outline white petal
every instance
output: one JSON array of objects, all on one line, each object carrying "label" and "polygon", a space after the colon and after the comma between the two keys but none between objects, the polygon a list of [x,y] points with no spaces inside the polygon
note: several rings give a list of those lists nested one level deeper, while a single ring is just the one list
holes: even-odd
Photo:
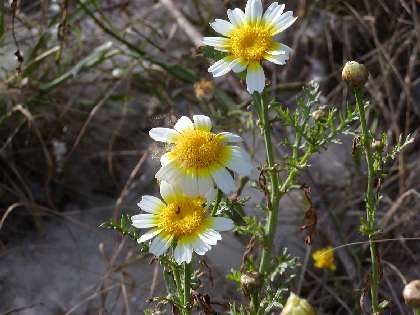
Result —
[{"label": "white petal", "polygon": [[267,54],[263,57],[267,60],[276,64],[280,65],[284,65],[289,58],[289,54],[285,52],[282,54],[273,55],[271,54]]},{"label": "white petal", "polygon": [[279,16],[283,13],[285,6],[284,4],[279,5],[277,4],[279,3],[275,2],[268,7],[264,14],[263,19],[265,21],[270,24],[272,20],[273,20],[278,16]]},{"label": "white petal", "polygon": [[234,26],[238,26],[244,23],[245,19],[245,15],[243,11],[241,9],[237,8],[233,10],[228,9],[227,12],[228,17],[230,21]]},{"label": "white petal", "polygon": [[182,264],[182,262],[186,262],[187,263],[191,262],[192,256],[192,245],[188,243],[183,243],[179,240],[174,252],[174,257],[177,264]]},{"label": "white petal", "polygon": [[170,203],[174,198],[175,197],[180,194],[180,192],[178,188],[176,186],[172,185],[165,181],[161,181],[160,184],[160,193],[162,197],[166,203]]},{"label": "white petal", "polygon": [[219,232],[216,231],[212,229],[208,229],[200,234],[199,233],[199,238],[203,241],[210,245],[216,245],[218,240],[221,240],[222,238]]},{"label": "white petal", "polygon": [[231,70],[230,66],[229,66],[232,60],[233,59],[229,56],[220,60],[211,66],[209,67],[208,71],[212,73],[213,77],[218,77],[223,75],[227,73]]},{"label": "white petal", "polygon": [[160,162],[162,166],[165,166],[171,162],[170,155],[169,153],[166,153],[162,155],[160,159]]},{"label": "white petal", "polygon": [[166,165],[162,166],[156,174],[155,177],[156,178],[161,181],[164,180],[168,182],[176,182],[178,178],[182,175],[180,170],[176,168],[175,162],[171,161]]},{"label": "white petal", "polygon": [[206,194],[205,193],[207,204],[209,204],[215,200],[216,196],[216,189],[215,191],[214,187],[210,187],[210,188]]},{"label": "white petal", "polygon": [[228,231],[233,229],[234,224],[232,220],[228,218],[220,217],[213,217],[212,219],[213,223],[212,228],[217,231]]},{"label": "white petal", "polygon": [[245,70],[248,64],[248,63],[243,61],[239,58],[238,58],[234,60],[228,65],[233,72],[238,73],[239,73]]},{"label": "white petal", "polygon": [[132,217],[132,225],[137,228],[149,228],[153,227],[157,225],[155,215],[151,214],[140,214]]},{"label": "white petal", "polygon": [[225,36],[229,36],[228,35],[232,30],[234,27],[230,22],[220,19],[216,19],[214,22],[210,23],[210,26],[217,32]]},{"label": "white petal", "polygon": [[181,132],[187,129],[191,129],[195,127],[194,126],[191,120],[191,119],[186,116],[182,116],[177,122],[173,128],[179,132]]},{"label": "white petal", "polygon": [[156,141],[168,143],[173,143],[175,137],[179,134],[174,129],[166,128],[152,128],[149,132],[150,137],[154,140]]},{"label": "white petal", "polygon": [[160,208],[164,207],[166,205],[158,198],[153,196],[149,196],[147,195],[142,197],[141,201],[137,204],[139,208],[146,212],[153,213],[157,212]]},{"label": "white petal", "polygon": [[196,181],[197,188],[198,190],[198,194],[203,196],[204,195],[212,188],[213,182],[211,177],[210,176],[206,177],[197,176]]},{"label": "white petal", "polygon": [[149,251],[156,256],[159,256],[166,252],[166,251],[170,246],[173,239],[173,237],[165,236],[161,234],[155,237],[152,242],[150,246]]},{"label": "white petal", "polygon": [[198,238],[193,241],[192,246],[195,252],[199,255],[204,255],[207,251],[211,249],[211,246],[205,242],[203,241],[199,238]]},{"label": "white petal", "polygon": [[293,17],[293,12],[289,11],[286,12],[272,22],[272,27],[274,28],[274,32],[271,34],[275,35],[283,31],[292,25],[297,19],[297,17]]},{"label": "white petal", "polygon": [[161,229],[153,229],[149,230],[145,233],[141,235],[137,242],[140,243],[147,241],[151,239],[162,231]]},{"label": "white petal", "polygon": [[236,172],[242,176],[250,176],[253,168],[252,164],[248,155],[242,148],[238,147],[231,147],[232,151],[231,152],[231,158],[229,162],[228,162],[226,166],[233,171]]},{"label": "white petal", "polygon": [[250,94],[251,94],[256,91],[257,92],[261,93],[264,89],[265,85],[265,75],[263,70],[260,64],[258,63],[253,63],[248,66],[246,79],[247,89]]},{"label": "white petal", "polygon": [[225,194],[229,194],[233,192],[235,189],[235,184],[233,179],[229,172],[223,167],[212,173],[212,176],[216,184]]},{"label": "white petal", "polygon": [[240,136],[229,132],[222,132],[217,135],[221,137],[223,137],[222,138],[224,142],[233,143],[242,142],[243,140]]},{"label": "white petal", "polygon": [[204,37],[202,42],[203,42],[204,45],[212,46],[219,50],[224,51],[226,51],[227,39],[223,37]]},{"label": "white petal", "polygon": [[289,54],[293,52],[293,51],[291,48],[284,44],[277,42],[276,41],[273,45],[271,50],[267,52],[268,54],[275,55],[280,55]]},{"label": "white petal", "polygon": [[261,20],[263,9],[261,0],[248,0],[245,9],[245,18],[247,21],[254,22]]},{"label": "white petal", "polygon": [[211,121],[209,117],[204,115],[194,115],[193,117],[194,125],[196,129],[200,129],[208,131],[210,131],[212,127],[212,125]]},{"label": "white petal", "polygon": [[197,196],[198,192],[196,182],[196,177],[195,172],[192,172],[188,174],[182,174],[179,178],[178,180],[178,184],[182,190],[185,194],[191,197]]}]

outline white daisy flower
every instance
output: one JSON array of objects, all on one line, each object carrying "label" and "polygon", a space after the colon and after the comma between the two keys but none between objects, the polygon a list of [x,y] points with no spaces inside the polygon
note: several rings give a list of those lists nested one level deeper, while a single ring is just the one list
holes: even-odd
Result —
[{"label": "white daisy flower", "polygon": [[[148,241],[152,239],[149,250],[153,254],[157,256],[164,254],[173,243],[176,243],[174,254],[175,261],[179,264],[191,261],[193,251],[199,255],[203,255],[222,238],[219,232],[233,229],[233,221],[227,218],[209,216],[207,211],[204,205],[206,201],[204,197],[199,195],[193,196],[187,196],[178,188],[164,181],[160,182],[160,193],[164,201],[152,196],[143,196],[138,206],[148,214],[139,214],[132,217],[132,225],[137,228],[149,230],[138,239],[139,243]],[[215,190],[211,189],[207,195],[207,202],[213,199]]]},{"label": "white daisy flower", "polygon": [[245,8],[245,12],[238,8],[227,11],[229,21],[217,19],[210,24],[213,29],[225,37],[204,37],[203,44],[212,46],[217,50],[227,53],[227,56],[210,66],[208,71],[212,73],[214,77],[218,77],[228,73],[231,70],[238,73],[247,70],[246,78],[247,90],[251,94],[255,91],[261,93],[265,85],[265,75],[260,62],[264,59],[279,65],[284,65],[288,59],[291,52],[291,48],[275,40],[274,36],[285,30],[294,23],[297,17],[293,17],[293,11],[288,11],[284,13],[285,4],[272,3],[263,14],[263,8],[261,0],[248,0]]},{"label": "white daisy flower", "polygon": [[237,143],[243,141],[240,136],[227,132],[215,133],[211,132],[212,124],[209,117],[202,115],[195,115],[192,122],[187,116],[180,117],[173,129],[167,128],[152,128],[149,133],[152,139],[169,144],[169,151],[161,157],[161,164],[162,166],[156,175],[157,179],[180,185],[187,195],[192,195],[197,188],[200,194],[204,195],[215,183],[225,194],[229,194],[235,190],[235,184],[233,179],[227,168],[244,176],[249,176],[252,170],[252,166],[248,154],[239,146],[231,145],[231,143]]}]

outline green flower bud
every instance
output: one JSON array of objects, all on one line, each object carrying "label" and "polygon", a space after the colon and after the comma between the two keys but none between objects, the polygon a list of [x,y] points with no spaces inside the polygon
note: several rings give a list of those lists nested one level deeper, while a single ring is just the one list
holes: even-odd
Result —
[{"label": "green flower bud", "polygon": [[405,285],[403,292],[403,296],[406,304],[414,308],[420,308],[420,280],[414,280]]},{"label": "green flower bud", "polygon": [[250,295],[251,293],[255,293],[259,291],[262,285],[263,279],[262,280],[262,275],[258,272],[250,272],[248,273],[242,274],[240,279],[241,285],[242,288],[245,295]]},{"label": "green flower bud", "polygon": [[314,310],[307,300],[302,298],[300,298],[292,292],[291,292],[289,297],[284,308],[283,309],[280,315],[314,315],[316,314]]},{"label": "green flower bud", "polygon": [[342,80],[346,82],[350,86],[354,88],[356,88],[364,86],[368,79],[369,74],[365,66],[355,61],[350,61],[345,64],[345,65],[342,71]]}]

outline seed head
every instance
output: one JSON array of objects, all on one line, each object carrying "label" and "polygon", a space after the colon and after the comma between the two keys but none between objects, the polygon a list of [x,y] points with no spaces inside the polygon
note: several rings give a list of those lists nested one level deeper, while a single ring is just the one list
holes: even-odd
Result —
[{"label": "seed head", "polygon": [[195,92],[196,97],[200,100],[204,100],[208,101],[209,100],[213,97],[214,87],[213,82],[205,79],[200,79],[202,80],[197,81],[194,86]]},{"label": "seed head", "polygon": [[365,66],[355,61],[350,61],[345,64],[345,65],[342,71],[342,80],[344,81],[352,87],[355,88],[363,87],[367,81],[368,79],[369,74]]},{"label": "seed head", "polygon": [[414,308],[420,308],[420,280],[414,280],[410,282],[404,287],[403,294],[403,296],[406,304]]},{"label": "seed head", "polygon": [[258,272],[251,272],[243,274],[242,274],[240,279],[241,285],[242,288],[245,294],[245,295],[249,295],[252,293],[256,292],[261,288],[262,282],[262,275]]}]

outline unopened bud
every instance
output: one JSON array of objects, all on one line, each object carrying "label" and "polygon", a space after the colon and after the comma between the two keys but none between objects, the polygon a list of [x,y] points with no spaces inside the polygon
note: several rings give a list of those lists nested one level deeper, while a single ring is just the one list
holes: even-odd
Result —
[{"label": "unopened bud", "polygon": [[414,308],[420,308],[420,280],[414,280],[405,285],[403,292],[403,296],[406,304]]},{"label": "unopened bud", "polygon": [[292,292],[291,292],[289,297],[284,308],[283,309],[280,315],[314,315],[316,314],[314,310],[307,300],[302,298],[300,298]]},{"label": "unopened bud", "polygon": [[316,110],[311,114],[314,120],[317,121],[324,119],[327,115],[327,112],[325,111],[325,107],[322,107]]},{"label": "unopened bud", "polygon": [[355,61],[350,61],[345,64],[345,65],[342,71],[342,80],[344,81],[351,86],[351,87],[356,88],[364,86],[368,79],[369,74],[365,66]]},{"label": "unopened bud", "polygon": [[243,290],[245,295],[249,295],[256,292],[261,288],[262,284],[263,281],[262,276],[259,272],[250,272],[248,273],[242,274],[240,278],[241,286]]}]

